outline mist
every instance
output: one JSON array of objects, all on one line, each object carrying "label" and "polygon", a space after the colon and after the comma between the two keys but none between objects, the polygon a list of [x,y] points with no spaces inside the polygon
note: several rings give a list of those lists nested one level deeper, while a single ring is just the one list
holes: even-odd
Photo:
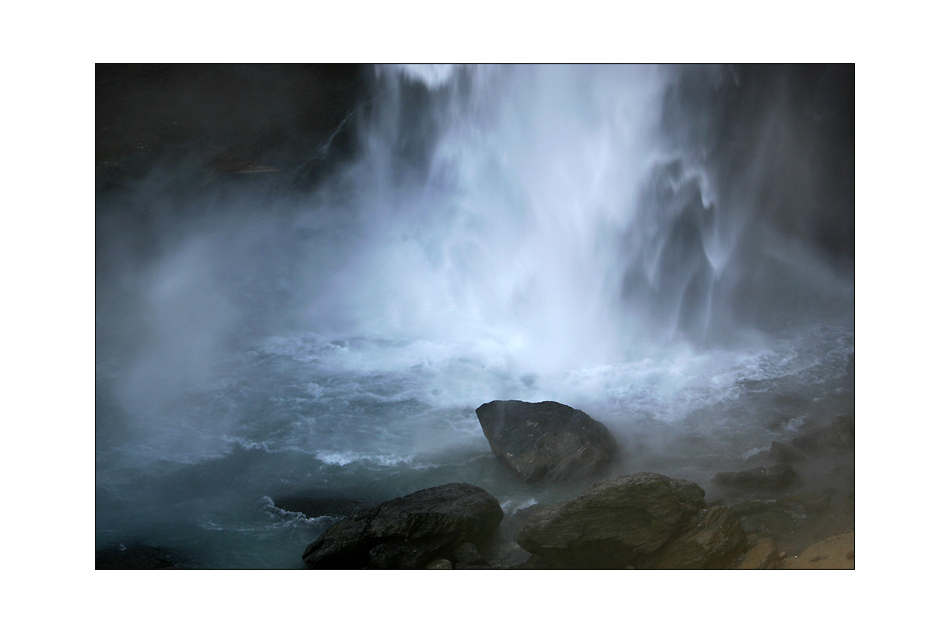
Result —
[{"label": "mist", "polygon": [[[468,477],[514,506],[540,493],[519,487],[492,461],[473,410],[491,399],[555,400],[583,409],[609,426],[623,446],[625,465],[701,477],[853,403],[854,257],[854,68],[846,67],[544,66],[218,67],[97,67],[96,378],[97,542],[165,536],[187,548],[209,523],[228,531],[237,523],[284,531],[289,552],[310,524],[273,525],[256,513],[261,497],[306,488],[384,500],[420,485]],[[150,528],[157,513],[178,518],[175,528]]]}]

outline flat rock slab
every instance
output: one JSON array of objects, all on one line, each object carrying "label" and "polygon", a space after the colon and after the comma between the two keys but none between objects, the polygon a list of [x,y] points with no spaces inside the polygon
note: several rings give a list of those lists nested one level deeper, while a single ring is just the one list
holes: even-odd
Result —
[{"label": "flat rock slab", "polygon": [[453,483],[426,489],[384,503],[348,517],[331,527],[306,548],[302,558],[308,566],[318,568],[363,569],[421,569],[436,558],[448,558],[462,544],[468,542],[476,544],[483,542],[496,530],[504,515],[497,500],[481,488],[466,483]]},{"label": "flat rock slab", "polygon": [[556,402],[530,403],[512,400],[508,401],[493,401],[476,408],[476,414],[493,453],[526,482],[549,482],[576,479],[594,474],[614,458],[618,449],[616,441],[606,427],[583,412]]}]

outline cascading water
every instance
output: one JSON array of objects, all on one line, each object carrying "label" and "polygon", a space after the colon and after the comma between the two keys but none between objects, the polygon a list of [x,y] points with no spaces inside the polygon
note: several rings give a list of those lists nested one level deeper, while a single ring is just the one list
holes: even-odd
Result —
[{"label": "cascading water", "polygon": [[[835,175],[842,142],[820,124],[837,110],[801,111],[793,82],[723,69],[608,66],[386,67],[375,70],[370,98],[350,112],[359,148],[311,193],[215,187],[173,203],[141,186],[132,196],[101,203],[148,216],[149,253],[134,255],[143,230],[98,225],[97,352],[97,547],[140,541],[171,547],[202,567],[299,567],[302,548],[331,522],[276,510],[269,499],[302,492],[376,502],[442,483],[464,481],[484,487],[509,510],[577,492],[569,486],[542,489],[520,483],[492,457],[473,410],[493,399],[554,400],[582,409],[608,425],[622,445],[623,471],[652,470],[706,484],[712,474],[853,403],[853,137],[850,208]],[[851,233],[829,230],[827,216],[850,218]]]}]

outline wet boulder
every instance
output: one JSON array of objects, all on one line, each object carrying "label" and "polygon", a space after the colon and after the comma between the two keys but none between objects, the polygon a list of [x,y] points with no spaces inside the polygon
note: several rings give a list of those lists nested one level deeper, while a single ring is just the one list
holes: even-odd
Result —
[{"label": "wet boulder", "polygon": [[769,467],[757,467],[737,472],[721,472],[716,474],[713,479],[714,483],[723,486],[750,488],[781,489],[787,488],[797,477],[795,470],[789,465],[785,463],[780,463]]},{"label": "wet boulder", "polygon": [[654,553],[641,560],[635,567],[643,569],[722,569],[728,567],[746,552],[747,537],[737,517],[726,507],[721,505],[699,512],[695,525],[683,533],[675,537]]},{"label": "wet boulder", "polygon": [[458,546],[449,557],[454,564],[454,569],[490,569],[490,564],[473,543],[467,542]]},{"label": "wet boulder", "polygon": [[704,490],[694,483],[651,473],[640,473],[607,479],[593,485],[584,493],[570,500],[541,509],[529,517],[516,535],[516,543],[536,556],[532,568],[623,568],[638,565],[642,559],[658,550],[673,537],[695,527],[698,514],[705,508]]},{"label": "wet boulder", "polygon": [[486,541],[495,531],[504,516],[497,499],[482,489],[466,483],[453,483],[422,490],[355,513],[332,526],[305,549],[303,559],[308,566],[315,568],[360,569],[421,569],[436,558],[450,559],[459,546],[467,542],[477,544]]},{"label": "wet boulder", "polygon": [[775,499],[756,499],[742,502],[729,507],[732,513],[739,517],[740,523],[745,532],[778,537],[795,530],[799,525],[802,517],[790,509],[781,505]]},{"label": "wet boulder", "polygon": [[526,482],[546,482],[570,480],[592,475],[601,469],[613,459],[618,449],[615,439],[606,427],[583,412],[556,402],[530,403],[512,400],[490,402],[477,407],[476,414],[493,453]]}]

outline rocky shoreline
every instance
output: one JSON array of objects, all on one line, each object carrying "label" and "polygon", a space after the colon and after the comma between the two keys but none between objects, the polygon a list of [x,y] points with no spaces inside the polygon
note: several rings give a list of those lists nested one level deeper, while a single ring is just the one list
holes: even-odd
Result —
[{"label": "rocky shoreline", "polygon": [[[773,442],[771,449],[749,459],[774,463],[732,472],[718,472],[710,481],[719,496],[708,502],[706,490],[696,483],[651,472],[606,475],[607,467],[617,459],[617,443],[605,426],[576,409],[559,404],[506,401],[484,404],[476,411],[494,455],[509,469],[527,482],[594,481],[584,492],[563,502],[518,509],[506,515],[495,497],[474,484],[458,482],[427,488],[374,506],[354,500],[293,496],[274,499],[275,510],[325,517],[328,513],[344,517],[307,546],[301,557],[306,567],[318,569],[854,569],[854,416],[838,415],[826,426],[794,438],[790,445]],[[178,557],[153,546],[135,546],[97,553],[96,569],[185,568]],[[803,484],[796,469],[824,474]]]}]

